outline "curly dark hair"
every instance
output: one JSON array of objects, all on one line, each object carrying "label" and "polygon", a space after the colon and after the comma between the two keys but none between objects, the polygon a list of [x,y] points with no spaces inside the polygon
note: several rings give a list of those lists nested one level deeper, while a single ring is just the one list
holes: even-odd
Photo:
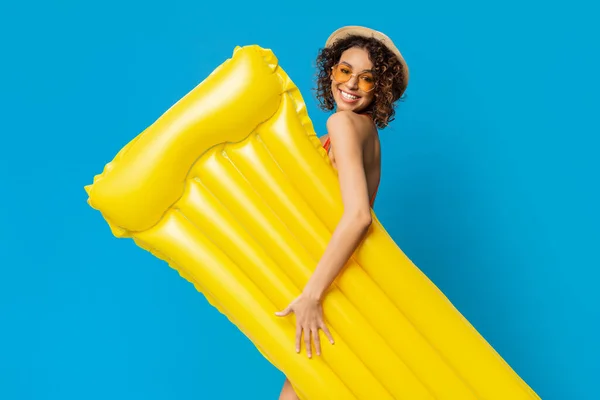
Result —
[{"label": "curly dark hair", "polygon": [[328,111],[334,110],[335,103],[331,89],[331,69],[340,59],[343,52],[354,47],[365,49],[368,53],[370,59],[374,66],[373,70],[376,82],[374,92],[374,99],[366,111],[371,114],[377,127],[384,129],[394,118],[396,101],[402,98],[406,84],[403,71],[405,67],[397,57],[382,43],[378,39],[352,35],[335,42],[332,46],[321,49],[316,60],[317,67],[316,94],[321,109]]}]

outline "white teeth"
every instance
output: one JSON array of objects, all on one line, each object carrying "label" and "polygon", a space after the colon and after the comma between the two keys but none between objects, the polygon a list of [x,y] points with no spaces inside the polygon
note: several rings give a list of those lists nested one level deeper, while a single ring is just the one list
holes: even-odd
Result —
[{"label": "white teeth", "polygon": [[359,97],[349,94],[343,91],[341,91],[342,96],[347,99],[350,100],[357,100]]}]

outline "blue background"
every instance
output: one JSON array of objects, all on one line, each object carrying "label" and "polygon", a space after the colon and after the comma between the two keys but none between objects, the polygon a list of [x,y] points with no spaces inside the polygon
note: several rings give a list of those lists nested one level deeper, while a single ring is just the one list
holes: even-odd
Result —
[{"label": "blue background", "polygon": [[311,90],[316,52],[330,32],[342,25],[362,24],[384,31],[398,43],[411,67],[411,83],[391,128],[382,131],[384,172],[375,212],[396,241],[535,391],[545,399],[590,399],[597,398],[598,358],[599,199],[598,42],[597,8],[579,1],[556,3],[524,1],[483,2],[439,0],[383,3],[358,1],[332,2],[178,2],[26,2],[0,5],[1,71],[0,245],[2,253],[0,288],[0,399],[276,399],[284,376],[260,356],[248,340],[169,267],[128,241],[114,238],[98,212],[87,206],[84,188],[120,148],[230,56],[235,45],[256,44],[272,49],[305,97],[316,128],[323,134],[326,114],[317,109]]}]

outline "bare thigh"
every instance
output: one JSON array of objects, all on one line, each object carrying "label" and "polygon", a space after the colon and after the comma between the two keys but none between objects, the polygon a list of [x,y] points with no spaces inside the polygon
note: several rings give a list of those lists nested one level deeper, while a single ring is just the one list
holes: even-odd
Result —
[{"label": "bare thigh", "polygon": [[295,393],[293,389],[291,384],[288,379],[286,379],[281,392],[280,395],[279,400],[299,400],[298,396]]}]

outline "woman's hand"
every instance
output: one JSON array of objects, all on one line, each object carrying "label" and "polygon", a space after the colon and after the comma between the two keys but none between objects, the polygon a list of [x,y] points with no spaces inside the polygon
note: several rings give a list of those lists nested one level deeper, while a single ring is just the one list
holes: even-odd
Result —
[{"label": "woman's hand", "polygon": [[312,358],[311,335],[316,349],[317,355],[321,355],[321,349],[318,329],[322,329],[332,345],[334,341],[324,321],[322,307],[319,301],[308,296],[303,293],[282,311],[274,313],[278,316],[284,317],[293,312],[296,316],[296,352],[300,353],[302,335],[304,332],[304,340],[308,357]]}]

